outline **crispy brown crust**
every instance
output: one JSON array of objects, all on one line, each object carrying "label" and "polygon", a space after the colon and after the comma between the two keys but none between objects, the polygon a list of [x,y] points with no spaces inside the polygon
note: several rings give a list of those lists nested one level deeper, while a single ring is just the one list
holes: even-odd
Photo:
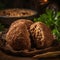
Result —
[{"label": "crispy brown crust", "polygon": [[44,23],[40,22],[35,22],[37,23],[32,24],[30,28],[30,32],[32,37],[34,41],[34,45],[35,44],[37,48],[43,48],[48,47],[52,45],[54,39],[50,29],[49,30],[49,26],[48,28]]},{"label": "crispy brown crust", "polygon": [[10,27],[17,24],[18,23],[19,25],[20,22],[24,22],[24,23],[27,27],[29,29],[31,24],[32,24],[34,23],[30,20],[26,19],[20,19],[12,23]]},{"label": "crispy brown crust", "polygon": [[29,33],[25,24],[23,23],[25,22],[20,22],[20,23],[12,25],[6,35],[6,40],[9,45],[14,49],[17,50],[26,49],[30,49],[31,47],[30,38],[29,37]]}]

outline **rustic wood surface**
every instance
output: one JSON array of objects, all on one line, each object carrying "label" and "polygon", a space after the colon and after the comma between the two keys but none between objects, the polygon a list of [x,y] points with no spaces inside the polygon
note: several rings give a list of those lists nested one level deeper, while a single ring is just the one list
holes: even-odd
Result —
[{"label": "rustic wood surface", "polygon": [[0,60],[37,60],[35,59],[34,59],[26,57],[19,57],[6,55],[6,54],[0,51]]},{"label": "rustic wood surface", "polygon": [[30,57],[21,57],[11,56],[4,53],[0,51],[0,60],[60,60],[60,58],[59,57],[55,58],[50,58],[42,59],[44,58],[40,59],[34,59]]}]

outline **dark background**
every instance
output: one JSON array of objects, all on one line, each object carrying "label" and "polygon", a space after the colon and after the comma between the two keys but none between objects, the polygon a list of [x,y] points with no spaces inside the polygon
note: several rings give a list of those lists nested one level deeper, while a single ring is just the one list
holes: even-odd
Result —
[{"label": "dark background", "polygon": [[[4,8],[32,8],[32,6],[39,4],[36,2],[40,0],[0,0],[0,4],[1,2],[3,6],[4,4]],[[60,0],[48,0],[50,4],[51,3],[57,3],[55,4],[60,5]]]},{"label": "dark background", "polygon": [[40,14],[44,12],[46,8],[47,7],[48,7],[52,9],[60,10],[60,0],[47,0],[50,1],[46,4],[42,5],[40,4],[42,3],[38,2],[42,0],[0,0],[0,9],[11,8],[26,8],[36,10],[39,12],[40,12]]}]

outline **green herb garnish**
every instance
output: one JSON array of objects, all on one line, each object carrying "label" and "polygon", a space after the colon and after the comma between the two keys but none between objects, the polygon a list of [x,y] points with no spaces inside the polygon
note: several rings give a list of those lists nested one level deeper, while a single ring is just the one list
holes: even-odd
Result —
[{"label": "green herb garnish", "polygon": [[34,21],[34,22],[38,22],[39,21],[44,23],[49,27],[51,28],[53,34],[57,37],[57,41],[60,41],[60,12],[55,12],[51,10],[46,10],[46,13],[45,13],[41,15],[40,16],[39,18],[35,18]]}]

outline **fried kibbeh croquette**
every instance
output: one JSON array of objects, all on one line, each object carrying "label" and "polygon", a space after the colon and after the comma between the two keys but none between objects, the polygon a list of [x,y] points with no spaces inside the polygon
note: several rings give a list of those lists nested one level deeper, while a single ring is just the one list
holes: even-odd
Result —
[{"label": "fried kibbeh croquette", "polygon": [[21,50],[26,49],[30,49],[31,47],[30,36],[29,38],[30,35],[26,26],[24,22],[16,23],[14,25],[14,21],[12,24],[13,24],[9,29],[9,30],[6,35],[6,40],[9,45],[15,50]]},{"label": "fried kibbeh croquette", "polygon": [[36,22],[30,26],[30,33],[34,44],[36,48],[45,48],[51,46],[54,40],[53,36],[49,27],[47,27],[44,23],[40,22]]}]

